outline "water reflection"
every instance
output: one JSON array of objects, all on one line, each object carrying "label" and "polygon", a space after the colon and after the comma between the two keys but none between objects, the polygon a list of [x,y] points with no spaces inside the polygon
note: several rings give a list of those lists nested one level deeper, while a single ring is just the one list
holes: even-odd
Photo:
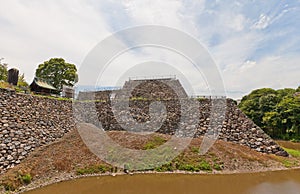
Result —
[{"label": "water reflection", "polygon": [[252,189],[247,193],[252,194],[299,194],[300,192],[300,183],[298,183],[294,181],[285,181],[287,182],[279,183],[264,183],[260,184],[253,189]]},{"label": "water reflection", "polygon": [[92,194],[96,194],[100,193],[107,194],[142,194],[140,193],[147,194],[159,193],[166,194],[180,194],[184,193],[191,194],[259,194],[300,194],[300,170],[287,170],[285,171],[281,171],[257,173],[221,175],[177,174],[140,174],[116,176],[105,176],[84,178],[55,184],[26,193],[29,194],[83,194],[87,193]]}]

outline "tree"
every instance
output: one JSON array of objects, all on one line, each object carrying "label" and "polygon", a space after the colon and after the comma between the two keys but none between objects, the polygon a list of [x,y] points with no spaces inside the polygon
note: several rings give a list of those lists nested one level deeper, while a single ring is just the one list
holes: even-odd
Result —
[{"label": "tree", "polygon": [[279,97],[278,99],[277,95],[272,93],[273,94],[270,94],[264,95],[259,98],[259,108],[263,113],[268,112],[274,110],[276,107],[276,105],[279,101]]},{"label": "tree", "polygon": [[280,116],[282,119],[283,128],[289,133],[295,133],[296,135],[300,135],[300,120],[299,122],[300,114],[300,100],[298,97],[290,96],[285,96],[280,102],[277,106],[277,111],[279,112]]},{"label": "tree", "polygon": [[281,116],[278,112],[272,111],[271,112],[267,112],[264,114],[262,123],[264,124],[264,128],[266,132],[274,138],[279,138],[285,133],[285,129],[281,128],[278,129],[279,126],[282,126],[282,120]]},{"label": "tree", "polygon": [[63,85],[72,86],[78,81],[77,69],[75,65],[74,64],[66,63],[64,59],[60,58],[52,58],[48,61],[43,62],[45,63],[39,65],[35,73],[36,77],[41,78],[45,80],[51,84],[56,88],[60,90],[61,90]]},{"label": "tree", "polygon": [[[254,123],[261,127],[262,124],[262,119],[264,115],[264,109],[269,110],[271,106],[275,103],[276,99],[273,95],[276,95],[276,91],[270,88],[261,88],[263,89],[258,89],[253,91],[248,95],[243,97],[240,104],[239,105],[240,109],[249,117],[254,121]],[[272,100],[271,104],[263,104],[270,99],[272,99]]]},{"label": "tree", "polygon": [[18,85],[20,87],[28,87],[29,84],[25,81],[25,78],[24,73],[21,75],[19,75],[18,82],[17,86]]},{"label": "tree", "polygon": [[260,89],[252,91],[249,95],[243,97],[241,102],[239,105],[240,109],[259,126],[273,138],[288,139],[300,139],[300,97],[294,94],[299,90],[299,86],[297,90],[289,88],[282,89],[276,90],[265,88]]},{"label": "tree", "polygon": [[277,93],[278,97],[282,99],[283,97],[288,96],[293,96],[296,91],[295,89],[289,88],[284,88],[286,89],[281,89],[277,90]]},{"label": "tree", "polygon": [[1,64],[0,62],[0,80],[5,81],[6,83],[8,74],[7,68],[7,64]]}]

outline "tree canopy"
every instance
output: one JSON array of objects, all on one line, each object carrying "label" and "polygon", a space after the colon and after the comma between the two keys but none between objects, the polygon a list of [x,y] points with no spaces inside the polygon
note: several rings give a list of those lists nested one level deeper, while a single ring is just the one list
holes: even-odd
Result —
[{"label": "tree canopy", "polygon": [[239,106],[240,109],[259,126],[273,138],[284,139],[296,139],[300,140],[300,96],[295,92],[299,92],[299,86],[297,89],[285,88],[287,89],[274,90],[269,88],[265,88],[259,89],[253,91],[248,95],[243,97]]},{"label": "tree canopy", "polygon": [[64,59],[60,58],[52,58],[48,61],[46,61],[42,64],[40,64],[36,70],[36,74],[35,72],[36,77],[41,78],[45,80],[51,84],[56,88],[60,90],[62,89],[63,85],[72,86],[78,81],[77,70],[76,66],[74,64],[66,63]]}]

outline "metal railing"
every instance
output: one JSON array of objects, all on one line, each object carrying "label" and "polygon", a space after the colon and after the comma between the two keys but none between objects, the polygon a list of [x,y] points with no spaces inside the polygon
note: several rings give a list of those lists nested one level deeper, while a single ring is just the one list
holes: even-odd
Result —
[{"label": "metal railing", "polygon": [[144,80],[168,80],[168,79],[172,80],[176,80],[176,75],[164,75],[162,76],[141,76],[129,77],[129,81],[133,81]]},{"label": "metal railing", "polygon": [[200,95],[191,95],[190,98],[197,99],[195,98],[199,98],[202,99],[200,98],[205,99],[226,99],[226,96],[214,96]]}]

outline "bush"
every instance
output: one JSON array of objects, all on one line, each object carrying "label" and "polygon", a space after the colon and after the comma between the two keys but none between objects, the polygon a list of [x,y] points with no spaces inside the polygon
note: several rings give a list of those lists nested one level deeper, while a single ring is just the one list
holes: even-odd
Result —
[{"label": "bush", "polygon": [[104,173],[108,171],[112,171],[113,169],[105,165],[93,165],[95,166],[90,166],[83,168],[77,169],[76,172],[77,175],[94,174],[99,173]]},{"label": "bush", "polygon": [[183,164],[179,165],[178,169],[181,170],[188,171],[197,172],[201,170],[197,167],[191,164]]},{"label": "bush", "polygon": [[214,169],[218,171],[221,171],[223,169],[223,165],[221,164],[215,163],[213,166]]},{"label": "bush", "polygon": [[31,183],[32,178],[30,174],[23,174],[25,175],[20,175],[19,177],[20,181],[24,184],[28,184]]},{"label": "bush", "polygon": [[190,148],[192,152],[198,154],[199,152],[199,148],[194,146]]},{"label": "bush", "polygon": [[206,161],[201,161],[199,165],[199,169],[205,171],[212,171],[211,165]]},{"label": "bush", "polygon": [[171,162],[166,164],[165,164],[159,167],[157,167],[156,166],[155,171],[160,172],[173,171],[174,169],[174,168]]}]

